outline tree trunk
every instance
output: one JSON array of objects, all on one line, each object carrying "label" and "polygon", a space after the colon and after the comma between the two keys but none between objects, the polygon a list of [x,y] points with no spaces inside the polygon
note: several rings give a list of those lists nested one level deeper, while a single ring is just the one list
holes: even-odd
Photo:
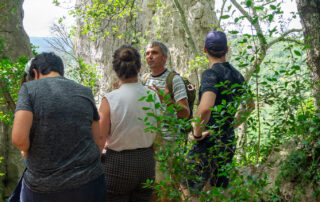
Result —
[{"label": "tree trunk", "polygon": [[[17,61],[19,57],[26,56],[30,58],[32,54],[29,37],[27,35],[24,30],[22,22],[23,18],[23,10],[22,8],[23,0],[0,0],[0,42],[1,40],[0,48],[0,60],[4,58],[9,58],[13,63]],[[0,165],[0,173],[5,173],[5,175],[0,178],[0,202],[5,200],[13,191],[23,170],[23,161],[20,153],[11,143],[11,127],[6,125],[0,121],[0,157],[5,157]],[[15,104],[13,99],[9,92],[6,91],[6,83],[2,79],[0,82],[0,90],[3,94],[7,106],[0,106],[0,109],[3,113],[14,112]]]},{"label": "tree trunk", "polygon": [[312,89],[314,100],[315,108],[318,112],[316,113],[320,114],[319,109],[320,111],[320,31],[319,33],[320,27],[320,0],[297,0],[297,5],[301,20],[301,23],[303,27],[303,31],[305,40],[305,44],[309,47],[307,50],[307,64],[310,69],[310,75],[313,85],[313,89]]}]

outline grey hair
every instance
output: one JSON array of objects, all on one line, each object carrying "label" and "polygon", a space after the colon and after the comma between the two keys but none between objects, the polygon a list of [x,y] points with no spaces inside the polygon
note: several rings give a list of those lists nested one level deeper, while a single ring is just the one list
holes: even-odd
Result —
[{"label": "grey hair", "polygon": [[168,56],[168,52],[169,52],[167,47],[166,46],[166,45],[161,42],[155,41],[154,41],[150,43],[146,46],[146,48],[150,47],[159,46],[163,55]]}]

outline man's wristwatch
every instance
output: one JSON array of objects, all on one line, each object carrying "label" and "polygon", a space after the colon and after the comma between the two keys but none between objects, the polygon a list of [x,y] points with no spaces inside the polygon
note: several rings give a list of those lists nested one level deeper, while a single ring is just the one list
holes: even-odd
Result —
[{"label": "man's wristwatch", "polygon": [[201,139],[202,137],[202,133],[200,136],[196,136],[193,134],[192,134],[195,139]]}]

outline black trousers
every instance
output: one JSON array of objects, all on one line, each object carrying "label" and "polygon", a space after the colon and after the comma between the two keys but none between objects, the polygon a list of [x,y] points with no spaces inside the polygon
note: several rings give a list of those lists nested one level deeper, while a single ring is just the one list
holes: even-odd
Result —
[{"label": "black trousers", "polygon": [[94,180],[88,183],[77,188],[60,192],[54,193],[40,193],[34,192],[27,187],[23,180],[22,185],[20,199],[21,202],[73,202],[71,201],[80,202],[105,202],[106,198],[106,186],[103,174],[101,176]]},{"label": "black trousers", "polygon": [[187,177],[180,183],[192,190],[196,190],[201,191],[207,182],[209,181],[211,186],[220,187],[226,188],[229,183],[229,172],[227,164],[231,163],[235,152],[234,133],[226,134],[222,136],[218,136],[208,135],[205,139],[194,144],[189,152],[187,156],[187,164],[194,167]]}]

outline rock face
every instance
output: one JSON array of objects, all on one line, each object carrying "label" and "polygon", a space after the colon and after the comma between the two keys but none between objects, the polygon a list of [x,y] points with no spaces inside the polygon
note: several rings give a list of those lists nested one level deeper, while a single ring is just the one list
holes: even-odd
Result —
[{"label": "rock face", "polygon": [[3,49],[0,53],[0,56],[6,56],[13,61],[15,61],[20,57],[24,56],[31,57],[32,55],[29,38],[25,32],[22,22],[23,18],[23,10],[22,8],[23,0],[1,0],[0,13],[0,39],[4,40],[2,43]]},{"label": "rock face", "polygon": [[[12,62],[16,62],[18,58],[24,56],[31,57],[32,55],[29,39],[23,28],[22,22],[23,18],[23,10],[22,8],[23,0],[1,0],[0,4],[0,59],[3,57],[8,57]],[[10,195],[12,191],[15,187],[24,168],[22,158],[20,153],[17,149],[12,146],[11,141],[11,128],[0,121],[0,157],[4,158],[0,164],[0,173],[5,173],[5,175],[0,178],[0,201],[2,201]],[[0,106],[0,110],[3,112],[8,109],[4,106]],[[5,83],[2,81],[1,85]]]},{"label": "rock face", "polygon": [[[137,5],[140,9],[136,18],[119,19],[111,22],[110,26],[117,24],[119,33],[131,32],[131,36],[119,38],[117,35],[110,35],[105,38],[99,37],[94,41],[89,40],[90,35],[79,35],[75,41],[75,51],[77,55],[81,57],[90,64],[96,64],[102,76],[99,83],[100,87],[99,95],[111,90],[113,82],[115,78],[111,65],[112,58],[112,54],[121,44],[133,44],[141,51],[143,64],[142,72],[148,71],[143,57],[144,49],[148,42],[155,40],[164,42],[170,50],[170,56],[167,62],[167,68],[174,69],[181,74],[187,73],[187,69],[189,62],[196,57],[192,52],[181,19],[180,13],[176,8],[172,0],[165,0],[161,1],[161,6],[157,5],[158,1],[152,0],[141,0]],[[181,6],[184,12],[186,20],[197,49],[200,54],[202,52],[206,34],[212,29],[212,25],[216,24],[217,20],[214,14],[214,0],[209,1],[195,0],[180,0]],[[83,7],[83,1],[79,0],[77,2],[78,6]],[[80,19],[79,21],[79,27],[84,26]],[[98,100],[102,99],[98,95]],[[129,27],[130,22],[133,26]]]},{"label": "rock face", "polygon": [[[0,164],[0,173],[4,173],[5,175],[1,177],[0,178],[0,201],[5,201],[3,200],[9,197],[16,186],[19,179],[24,169],[22,156],[18,149],[15,148],[11,143],[11,128],[3,123],[0,122],[0,157],[4,157],[1,163]],[[2,105],[1,110],[7,110]]]}]

